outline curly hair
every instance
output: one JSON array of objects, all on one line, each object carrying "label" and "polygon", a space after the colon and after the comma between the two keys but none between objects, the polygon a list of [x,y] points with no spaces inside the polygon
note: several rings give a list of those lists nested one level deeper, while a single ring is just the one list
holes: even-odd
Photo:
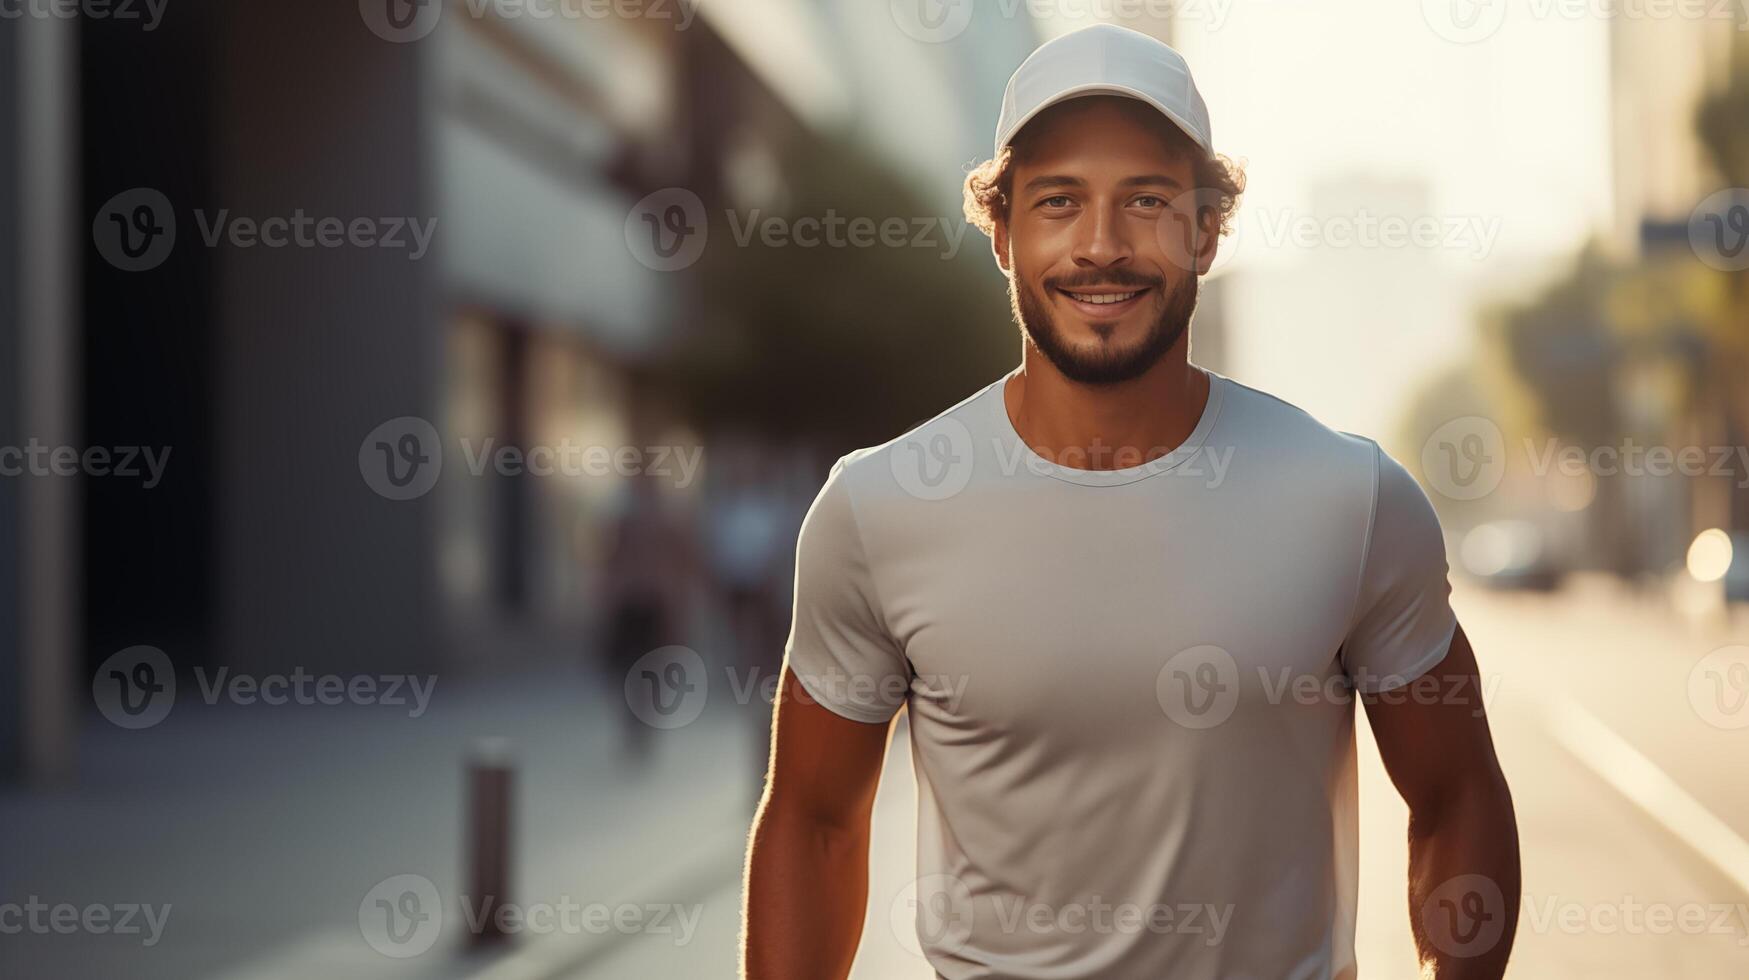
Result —
[{"label": "curly hair", "polygon": [[[1193,179],[1199,215],[1205,208],[1213,210],[1218,218],[1218,233],[1223,236],[1231,232],[1233,220],[1246,184],[1243,166],[1224,154],[1205,152],[1174,127],[1169,127],[1174,135],[1172,139],[1174,150],[1192,155]],[[963,191],[963,213],[968,222],[992,238],[997,219],[1006,220],[1012,197],[1012,179],[1015,151],[1011,145],[1003,148],[999,155],[974,167],[966,176]]]}]

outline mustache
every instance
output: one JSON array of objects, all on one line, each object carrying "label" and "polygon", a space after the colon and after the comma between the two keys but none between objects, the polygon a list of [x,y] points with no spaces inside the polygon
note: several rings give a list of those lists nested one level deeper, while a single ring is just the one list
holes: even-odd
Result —
[{"label": "mustache", "polygon": [[1112,286],[1126,288],[1148,288],[1162,285],[1162,279],[1127,270],[1114,269],[1101,272],[1081,275],[1054,277],[1043,280],[1043,285],[1048,289],[1071,290],[1105,286]]}]

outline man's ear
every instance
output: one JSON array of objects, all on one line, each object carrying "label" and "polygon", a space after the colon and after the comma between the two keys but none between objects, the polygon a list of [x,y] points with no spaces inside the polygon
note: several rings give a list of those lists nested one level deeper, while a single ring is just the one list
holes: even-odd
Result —
[{"label": "man's ear", "polygon": [[993,253],[1000,269],[1006,274],[1011,274],[1010,259],[1010,243],[1008,231],[1005,220],[998,216],[994,221],[991,238]]},{"label": "man's ear", "polygon": [[1220,216],[1214,208],[1201,208],[1198,217],[1198,239],[1195,260],[1196,274],[1200,277],[1208,275],[1216,256],[1220,241]]}]

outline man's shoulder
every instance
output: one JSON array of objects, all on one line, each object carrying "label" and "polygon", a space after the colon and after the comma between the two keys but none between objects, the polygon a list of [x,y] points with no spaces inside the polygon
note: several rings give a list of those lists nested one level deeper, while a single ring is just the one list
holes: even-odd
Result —
[{"label": "man's shoulder", "polygon": [[841,474],[858,490],[882,488],[895,491],[922,490],[928,495],[928,487],[908,487],[914,474],[929,482],[934,463],[950,473],[969,464],[979,443],[990,436],[987,400],[1000,383],[999,379],[987,384],[934,415],[915,423],[885,442],[856,449],[839,458],[832,468],[834,476]]},{"label": "man's shoulder", "polygon": [[1323,471],[1338,470],[1372,479],[1383,451],[1373,438],[1331,427],[1307,410],[1275,394],[1222,376],[1226,389],[1222,411],[1221,439],[1241,451],[1254,449],[1281,465]]}]

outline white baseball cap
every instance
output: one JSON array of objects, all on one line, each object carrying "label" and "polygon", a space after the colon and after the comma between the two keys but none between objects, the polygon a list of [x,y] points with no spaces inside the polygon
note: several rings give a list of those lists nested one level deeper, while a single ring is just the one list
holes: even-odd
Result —
[{"label": "white baseball cap", "polygon": [[1145,102],[1166,116],[1206,152],[1214,152],[1207,108],[1192,79],[1186,60],[1170,46],[1146,34],[1111,24],[1098,24],[1070,32],[1040,46],[1015,70],[1006,87],[994,144],[998,156],[1025,124],[1049,106],[1081,96],[1105,94],[1124,96]]}]

